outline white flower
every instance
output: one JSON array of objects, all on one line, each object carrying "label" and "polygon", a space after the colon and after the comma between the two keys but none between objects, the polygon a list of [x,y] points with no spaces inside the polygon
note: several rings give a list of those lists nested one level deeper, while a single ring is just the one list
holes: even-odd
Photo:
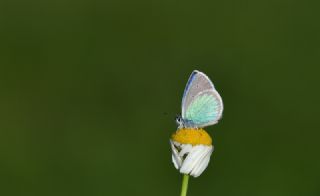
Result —
[{"label": "white flower", "polygon": [[196,177],[200,176],[202,173],[206,168],[207,167],[210,160],[210,157],[213,151],[213,146],[211,145],[207,145],[199,144],[195,145],[189,144],[182,144],[178,142],[171,139],[170,141],[172,150],[172,160],[176,169],[177,169],[183,174],[187,174]]}]

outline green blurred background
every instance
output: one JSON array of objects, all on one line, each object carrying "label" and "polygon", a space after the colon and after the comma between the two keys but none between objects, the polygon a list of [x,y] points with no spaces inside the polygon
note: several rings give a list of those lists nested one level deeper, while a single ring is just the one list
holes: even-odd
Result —
[{"label": "green blurred background", "polygon": [[182,93],[190,73],[195,69],[205,72],[214,82],[224,101],[225,107],[224,117],[218,125],[206,128],[214,140],[215,150],[208,168],[199,178],[190,180],[189,195],[244,196],[311,196],[320,195],[319,119],[320,25],[319,3],[315,1],[257,1],[253,0],[201,1],[177,1],[167,0],[157,1],[137,0],[107,1],[72,0],[42,1],[0,0],[0,195],[69,196],[156,195],[179,195],[181,176],[173,167],[168,138],[177,129],[173,119],[180,111]]}]

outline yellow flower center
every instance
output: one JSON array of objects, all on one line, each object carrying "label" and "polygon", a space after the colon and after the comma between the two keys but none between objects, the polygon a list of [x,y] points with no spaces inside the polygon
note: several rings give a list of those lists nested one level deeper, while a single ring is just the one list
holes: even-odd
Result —
[{"label": "yellow flower center", "polygon": [[212,140],[209,134],[203,129],[185,128],[181,128],[183,129],[179,129],[172,135],[171,139],[182,144],[188,144],[197,145],[201,144],[206,145],[212,145]]}]

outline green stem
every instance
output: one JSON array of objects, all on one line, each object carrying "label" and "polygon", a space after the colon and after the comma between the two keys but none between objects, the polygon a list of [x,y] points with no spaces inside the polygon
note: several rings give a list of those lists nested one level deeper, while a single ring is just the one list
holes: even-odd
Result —
[{"label": "green stem", "polygon": [[185,174],[183,176],[182,185],[181,192],[181,196],[186,196],[187,195],[188,183],[189,179],[189,175]]}]

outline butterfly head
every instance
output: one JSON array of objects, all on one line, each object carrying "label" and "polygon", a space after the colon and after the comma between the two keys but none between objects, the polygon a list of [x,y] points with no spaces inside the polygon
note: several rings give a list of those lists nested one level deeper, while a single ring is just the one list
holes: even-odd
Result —
[{"label": "butterfly head", "polygon": [[182,116],[181,115],[177,115],[175,119],[175,120],[177,124],[179,129],[184,128],[197,128],[197,127],[193,122],[193,121],[186,119],[182,118]]},{"label": "butterfly head", "polygon": [[179,128],[183,127],[183,123],[184,125],[183,120],[181,116],[182,115],[176,115],[175,120],[177,124],[179,127]]}]

